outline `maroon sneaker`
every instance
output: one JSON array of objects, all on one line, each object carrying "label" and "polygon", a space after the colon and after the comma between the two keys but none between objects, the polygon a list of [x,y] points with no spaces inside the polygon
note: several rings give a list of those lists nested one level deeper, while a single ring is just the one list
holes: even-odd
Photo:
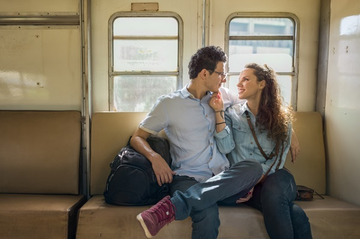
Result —
[{"label": "maroon sneaker", "polygon": [[166,196],[155,205],[153,206],[149,209],[144,211],[137,215],[137,219],[141,224],[145,232],[145,234],[147,238],[151,238],[155,236],[161,229],[163,227],[167,224],[171,223],[175,218],[175,207],[170,200],[170,196]]}]

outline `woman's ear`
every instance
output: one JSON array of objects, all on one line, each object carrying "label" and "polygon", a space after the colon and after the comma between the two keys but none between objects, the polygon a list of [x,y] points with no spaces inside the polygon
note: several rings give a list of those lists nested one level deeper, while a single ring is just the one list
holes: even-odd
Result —
[{"label": "woman's ear", "polygon": [[259,85],[260,89],[264,89],[266,85],[266,81],[264,80],[263,80],[259,82]]}]

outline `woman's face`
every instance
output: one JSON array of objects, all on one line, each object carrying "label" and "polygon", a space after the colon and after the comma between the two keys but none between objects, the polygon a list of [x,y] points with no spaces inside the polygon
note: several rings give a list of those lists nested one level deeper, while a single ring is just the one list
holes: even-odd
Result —
[{"label": "woman's face", "polygon": [[239,80],[239,81],[237,85],[238,89],[238,95],[240,99],[244,99],[248,100],[255,99],[260,99],[261,94],[262,90],[265,86],[265,80],[259,81],[254,73],[254,69],[250,68],[246,68],[240,73]]}]

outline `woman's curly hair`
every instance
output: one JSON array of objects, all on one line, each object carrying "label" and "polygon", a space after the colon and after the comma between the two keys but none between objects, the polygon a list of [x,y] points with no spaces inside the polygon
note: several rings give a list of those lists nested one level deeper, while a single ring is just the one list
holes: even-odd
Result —
[{"label": "woman's curly hair", "polygon": [[256,117],[256,122],[257,126],[263,129],[268,131],[268,137],[273,140],[278,144],[285,142],[287,139],[289,123],[291,123],[293,119],[293,112],[291,107],[284,107],[282,104],[282,98],[280,94],[280,89],[276,77],[275,71],[266,65],[266,64],[262,66],[258,64],[254,63],[250,63],[245,66],[245,68],[253,69],[258,81],[266,80],[266,84],[262,92],[259,107],[258,113]]}]

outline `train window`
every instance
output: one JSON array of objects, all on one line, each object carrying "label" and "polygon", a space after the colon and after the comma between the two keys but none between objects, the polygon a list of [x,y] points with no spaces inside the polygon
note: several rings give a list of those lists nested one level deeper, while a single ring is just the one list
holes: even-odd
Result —
[{"label": "train window", "polygon": [[110,98],[110,106],[111,110],[125,112],[145,112],[149,111],[159,96],[169,93],[177,89],[181,84],[180,77],[181,67],[180,53],[181,47],[181,21],[175,16],[152,15],[146,16],[117,14],[111,21],[111,42],[110,46],[111,62],[109,70],[110,82],[109,92]]},{"label": "train window", "polygon": [[255,17],[241,16],[241,14],[236,14],[229,17],[227,23],[226,50],[229,57],[228,69],[229,73],[228,77],[227,86],[237,95],[236,85],[238,81],[238,76],[242,68],[248,63],[255,62],[261,64],[267,64],[277,72],[281,93],[285,103],[291,105],[296,109],[296,87],[297,83],[296,58],[295,54],[296,46],[296,30],[297,28],[295,18],[291,17],[273,17],[263,16]]}]

